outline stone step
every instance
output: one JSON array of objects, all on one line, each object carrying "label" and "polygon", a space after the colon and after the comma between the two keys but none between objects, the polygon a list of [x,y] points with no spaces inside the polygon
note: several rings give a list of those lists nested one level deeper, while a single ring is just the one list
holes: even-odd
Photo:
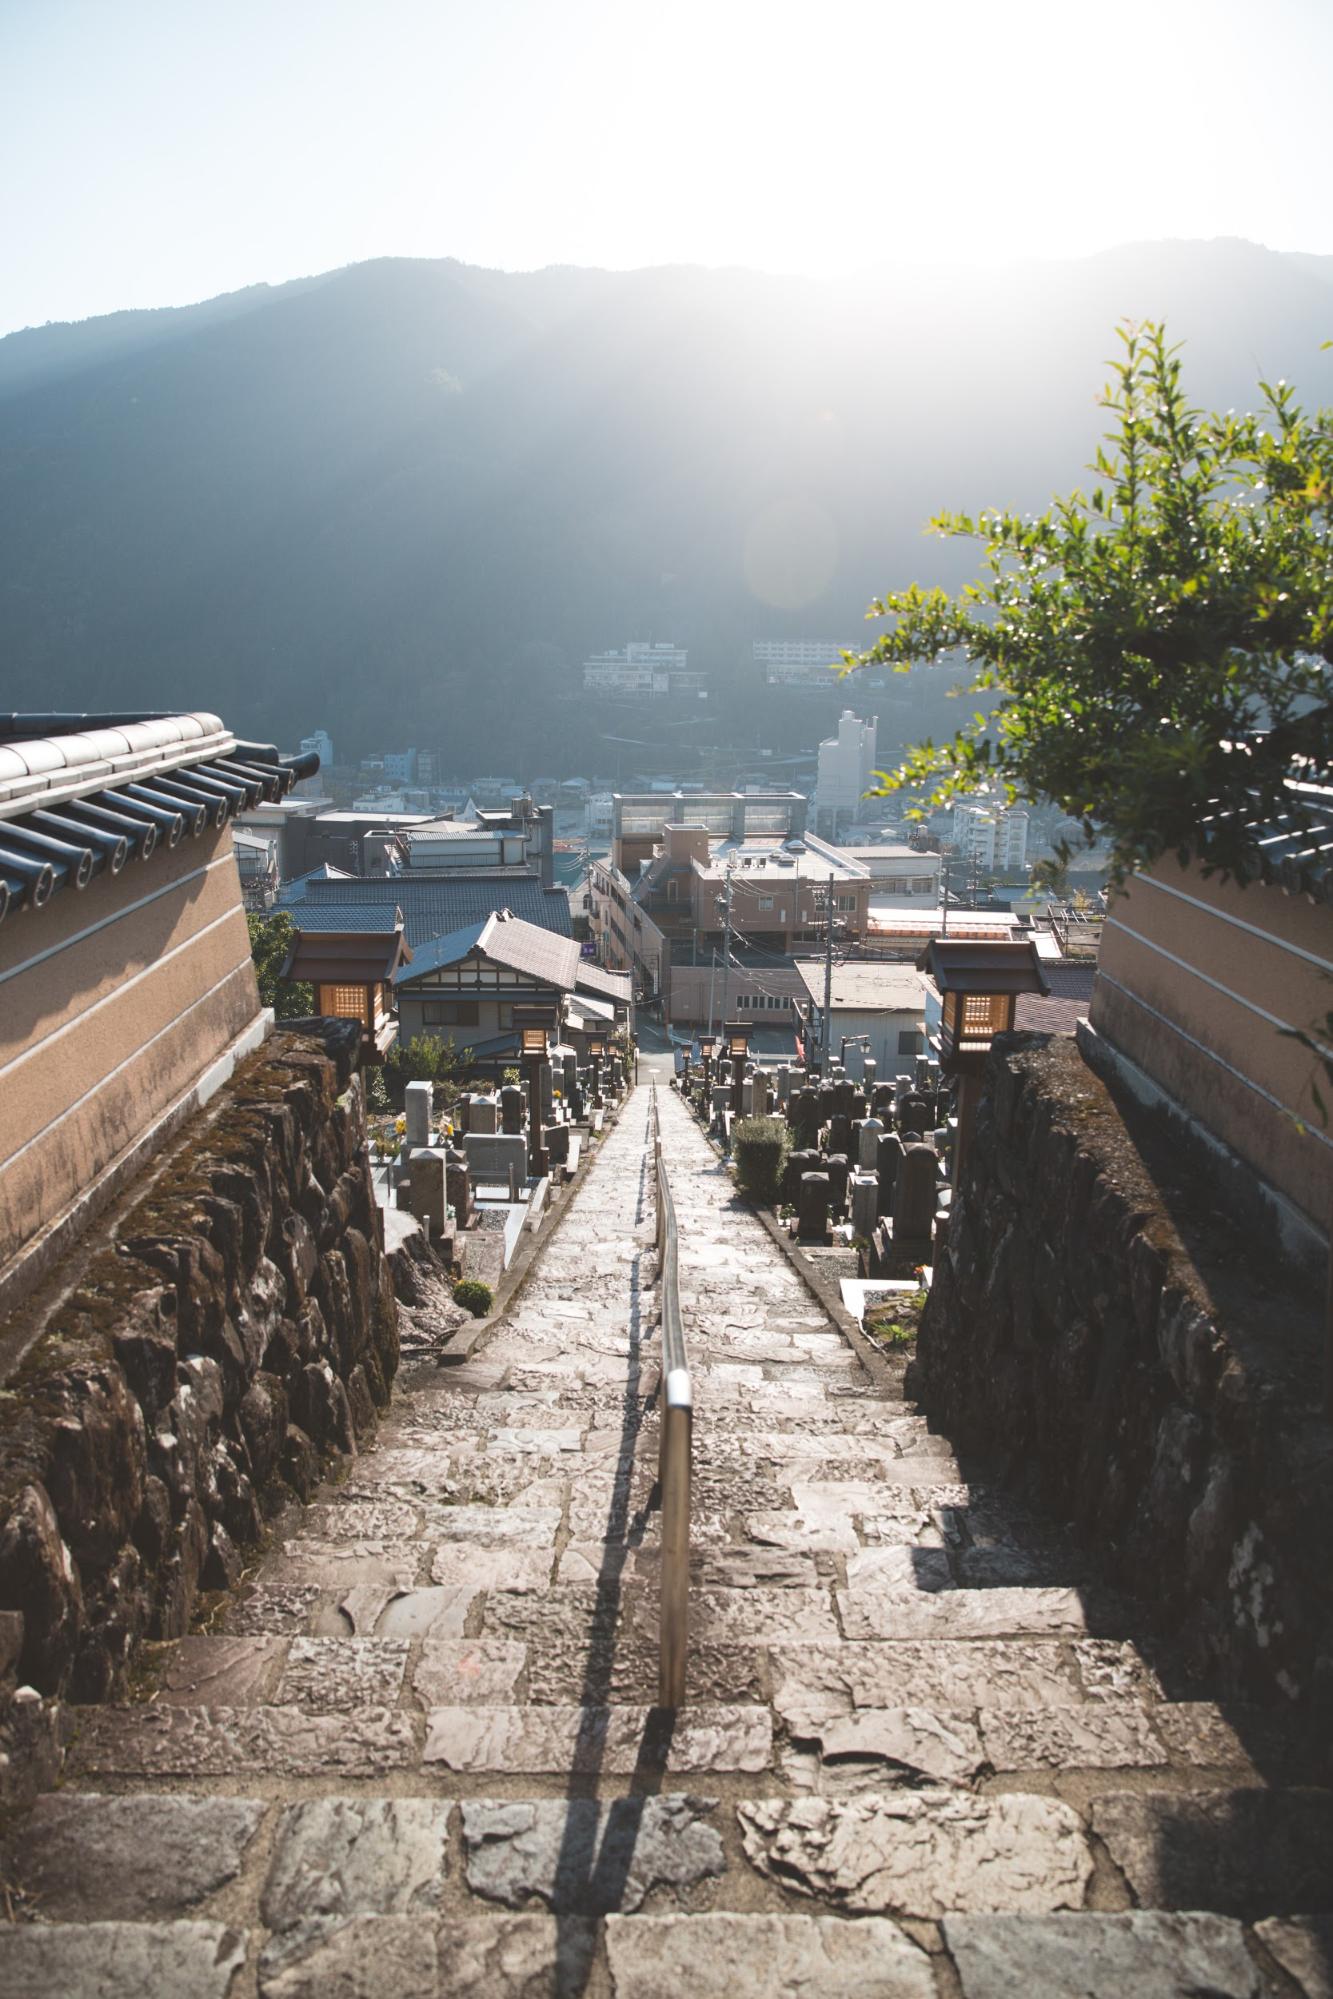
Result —
[{"label": "stone step", "polygon": [[674,1714],[656,1708],[564,1705],[492,1707],[473,1705],[437,1708],[429,1713],[425,1761],[456,1772],[507,1774],[565,1773],[615,1775],[667,1771],[679,1774],[713,1771],[761,1772],[772,1766],[772,1712],[765,1706],[690,1706]]}]

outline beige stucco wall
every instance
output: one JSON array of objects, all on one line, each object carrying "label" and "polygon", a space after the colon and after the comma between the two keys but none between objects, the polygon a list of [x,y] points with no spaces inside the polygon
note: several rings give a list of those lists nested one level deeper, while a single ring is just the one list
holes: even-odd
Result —
[{"label": "beige stucco wall", "polygon": [[1104,930],[1090,1017],[1095,1030],[1127,1055],[1188,1112],[1290,1199],[1320,1228],[1327,1228],[1333,1196],[1333,1131],[1325,1131],[1312,1089],[1320,1074],[1316,1057],[1280,1030],[1285,1027],[1312,1028],[1333,1006],[1333,909],[1258,882],[1244,889],[1209,879],[1170,860],[1137,879],[1116,898]]},{"label": "beige stucco wall", "polygon": [[115,880],[97,876],[84,892],[61,890],[45,910],[13,914],[0,929],[0,1265],[76,1198],[190,1086],[257,1017],[259,1004],[228,826],[185,841],[174,851],[129,864]]}]

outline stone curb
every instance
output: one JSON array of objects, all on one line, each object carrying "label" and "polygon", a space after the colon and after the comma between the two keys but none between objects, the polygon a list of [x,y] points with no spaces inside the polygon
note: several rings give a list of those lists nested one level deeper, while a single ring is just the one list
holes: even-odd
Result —
[{"label": "stone curb", "polygon": [[[858,1321],[844,1307],[836,1280],[824,1274],[804,1258],[771,1212],[755,1205],[737,1186],[732,1172],[732,1181],[738,1198],[763,1228],[835,1327],[844,1337],[863,1364],[881,1392],[897,1394],[900,1388],[900,1376],[880,1349],[863,1331]],[[690,1107],[681,1103],[709,1146],[731,1170],[727,1155],[714,1137],[706,1131]]]},{"label": "stone curb", "polygon": [[[545,1221],[533,1235],[526,1231],[517,1253],[497,1284],[490,1311],[457,1332],[435,1358],[438,1366],[448,1367],[466,1362],[478,1353],[486,1339],[500,1328],[523,1289],[540,1254],[557,1233],[574,1196],[581,1187],[595,1155],[585,1152],[581,1157],[577,1177],[548,1198]],[[615,1129],[633,1091],[631,1087],[618,1107],[604,1119],[601,1142]]]}]

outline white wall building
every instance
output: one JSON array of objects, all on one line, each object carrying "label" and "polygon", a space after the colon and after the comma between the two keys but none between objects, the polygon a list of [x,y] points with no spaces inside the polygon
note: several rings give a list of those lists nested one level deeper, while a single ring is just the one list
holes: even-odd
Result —
[{"label": "white wall building", "polygon": [[703,693],[704,674],[689,669],[687,651],[667,643],[629,642],[621,652],[612,651],[594,656],[584,663],[583,682],[585,691],[653,699]]},{"label": "white wall building", "polygon": [[963,802],[954,805],[951,839],[966,863],[988,872],[1007,873],[1020,871],[1025,867],[1029,814],[1020,808],[1007,808],[983,802]]},{"label": "white wall building", "polygon": [[832,690],[836,685],[833,668],[841,665],[840,654],[845,649],[832,642],[755,640],[752,646],[752,658],[767,685]]},{"label": "white wall building", "polygon": [[863,795],[870,789],[876,765],[876,719],[861,720],[849,709],[842,711],[836,736],[820,742],[814,804],[818,831],[836,839],[839,830],[859,817]]}]

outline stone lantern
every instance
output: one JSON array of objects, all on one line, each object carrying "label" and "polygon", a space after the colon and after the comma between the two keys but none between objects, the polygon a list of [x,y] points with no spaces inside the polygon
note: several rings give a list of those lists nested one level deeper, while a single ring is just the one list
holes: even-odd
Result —
[{"label": "stone lantern", "polygon": [[935,1044],[942,1074],[957,1079],[958,1132],[953,1175],[958,1179],[968,1150],[985,1063],[995,1035],[1013,1030],[1018,996],[1028,993],[1046,996],[1049,991],[1031,938],[1015,941],[978,941],[935,938],[916,963],[934,987],[940,998],[940,1027]]},{"label": "stone lantern", "polygon": [[747,1023],[728,1023],[724,1031],[727,1052],[731,1060],[732,1070],[732,1114],[738,1120],[742,1114],[742,1093],[751,1031]]}]

